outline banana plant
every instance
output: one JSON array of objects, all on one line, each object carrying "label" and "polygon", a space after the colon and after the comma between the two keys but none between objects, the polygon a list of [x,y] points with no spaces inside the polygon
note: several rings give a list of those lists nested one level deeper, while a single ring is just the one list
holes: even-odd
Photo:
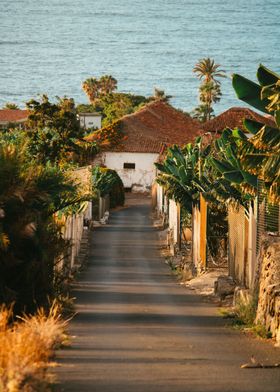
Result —
[{"label": "banana plant", "polygon": [[249,143],[242,148],[241,157],[243,164],[251,174],[255,175],[260,179],[264,181],[270,203],[280,203],[280,106],[280,75],[270,70],[261,64],[257,71],[257,77],[259,84],[253,82],[237,74],[234,74],[232,82],[238,98],[265,113],[273,116],[275,121],[275,126],[270,126],[251,120],[245,120],[244,124],[248,131],[253,135]]},{"label": "banana plant", "polygon": [[155,165],[159,172],[157,176],[157,182],[165,189],[167,196],[181,203],[181,204],[187,211],[191,213],[193,204],[199,202],[199,195],[201,191],[203,193],[208,191],[211,185],[205,174],[203,169],[206,161],[206,157],[210,154],[210,145],[205,148],[202,145],[202,138],[200,137],[195,140],[193,146],[190,142],[182,149],[175,145],[168,149],[167,156],[163,163],[156,163]]},{"label": "banana plant", "polygon": [[243,191],[245,199],[249,199],[251,195],[255,196],[257,189],[257,177],[245,169],[239,156],[239,152],[242,147],[248,143],[247,137],[241,130],[237,129],[231,130],[226,128],[220,138],[215,141],[216,157],[211,157],[210,162],[222,176],[221,177],[239,190]]}]

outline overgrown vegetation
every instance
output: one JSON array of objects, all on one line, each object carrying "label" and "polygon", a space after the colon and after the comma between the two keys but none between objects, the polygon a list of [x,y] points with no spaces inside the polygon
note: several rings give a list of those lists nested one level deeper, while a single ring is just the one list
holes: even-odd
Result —
[{"label": "overgrown vegetation", "polygon": [[271,332],[266,330],[265,326],[261,324],[255,322],[257,308],[258,304],[258,300],[257,296],[252,297],[248,302],[241,301],[232,308],[224,308],[220,309],[220,314],[225,318],[231,320],[231,324],[234,328],[243,330],[244,331],[249,332],[253,334],[262,338],[269,339],[272,337]]},{"label": "overgrown vegetation", "polygon": [[23,132],[23,136],[26,140],[26,151],[30,158],[38,161],[44,164],[48,162],[56,163],[71,162],[75,161],[79,162],[82,157],[83,160],[84,155],[88,155],[89,151],[93,154],[97,151],[97,145],[92,143],[87,143],[84,138],[85,132],[80,126],[75,105],[74,100],[66,97],[61,98],[57,97],[57,103],[51,103],[46,95],[43,95],[39,101],[32,99],[26,105],[29,112],[28,120],[26,128]]},{"label": "overgrown vegetation", "polygon": [[117,172],[111,169],[105,167],[95,166],[92,171],[93,175],[93,182],[94,190],[98,192],[101,197],[103,197],[108,194],[110,198],[110,207],[113,208],[117,206],[124,206],[125,197],[124,186],[122,181]]},{"label": "overgrown vegetation", "polygon": [[275,126],[270,126],[250,120],[245,120],[245,125],[248,130],[254,136],[242,148],[240,155],[243,163],[251,174],[256,176],[263,181],[267,192],[268,199],[271,204],[279,204],[280,200],[280,96],[279,92],[280,76],[262,65],[260,65],[257,71],[257,76],[259,84],[253,82],[237,74],[233,75],[233,86],[239,98],[261,111],[272,116],[275,121]]},{"label": "overgrown vegetation", "polygon": [[65,332],[67,321],[62,320],[60,307],[54,302],[47,313],[42,307],[33,315],[25,315],[20,319],[13,322],[13,311],[12,307],[1,306],[0,310],[0,390],[4,392],[30,392],[34,391],[47,392],[51,391],[50,385],[53,381],[54,377],[48,369],[57,365],[53,362],[49,362],[53,359],[55,349],[68,343],[68,337]]},{"label": "overgrown vegetation", "polygon": [[72,180],[70,175],[56,165],[49,163],[45,165],[29,162],[23,150],[11,145],[1,145],[0,150],[0,278],[0,302],[9,303],[15,301],[15,311],[21,310],[32,311],[46,302],[47,296],[51,296],[53,292],[54,268],[56,258],[62,253],[67,244],[62,238],[60,224],[56,217],[57,212],[67,214],[78,211],[84,201],[90,199],[90,194],[81,194],[77,183]]}]

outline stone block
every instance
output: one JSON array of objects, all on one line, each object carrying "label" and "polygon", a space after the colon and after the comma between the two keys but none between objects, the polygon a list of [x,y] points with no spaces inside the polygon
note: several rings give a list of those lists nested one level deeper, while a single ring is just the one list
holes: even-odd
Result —
[{"label": "stone block", "polygon": [[218,278],[214,283],[214,293],[223,299],[224,298],[229,295],[232,295],[234,292],[236,285],[236,284],[232,277],[228,276],[223,276],[223,275],[219,277]]}]

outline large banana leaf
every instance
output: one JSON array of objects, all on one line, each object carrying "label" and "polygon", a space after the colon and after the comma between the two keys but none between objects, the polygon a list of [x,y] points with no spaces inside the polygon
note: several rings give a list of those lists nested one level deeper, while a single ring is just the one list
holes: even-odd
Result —
[{"label": "large banana leaf", "polygon": [[245,182],[253,187],[257,189],[257,178],[256,176],[249,173],[247,171],[241,170],[241,173],[243,177]]},{"label": "large banana leaf", "polygon": [[232,131],[232,135],[235,139],[239,140],[237,139],[242,140],[247,140],[247,136],[239,129],[235,128],[237,129],[233,129]]},{"label": "large banana leaf", "polygon": [[280,129],[264,126],[257,135],[252,138],[252,141],[256,148],[262,149],[268,149],[272,151],[278,150],[280,155]]},{"label": "large banana leaf", "polygon": [[223,174],[225,172],[231,171],[235,169],[231,164],[224,160],[219,160],[215,158],[212,158],[210,161],[211,165],[212,163],[216,169]]},{"label": "large banana leaf", "polygon": [[178,172],[181,181],[183,182],[181,183],[189,183],[191,179],[192,178],[188,175],[187,171],[186,171],[184,166],[181,166],[179,169],[179,174]]},{"label": "large banana leaf", "polygon": [[244,182],[244,178],[241,172],[242,171],[236,170],[235,171],[227,172],[223,173],[224,178],[232,183],[240,184]]},{"label": "large banana leaf", "polygon": [[180,165],[184,165],[185,163],[185,159],[183,154],[182,153],[182,152],[177,145],[174,145],[173,147],[168,150],[171,152],[172,152],[172,159],[177,161]]},{"label": "large banana leaf", "polygon": [[249,119],[244,119],[244,125],[248,131],[252,134],[255,134],[259,132],[264,125],[265,124]]},{"label": "large banana leaf", "polygon": [[260,65],[257,71],[257,77],[259,82],[261,86],[267,86],[275,83],[280,79],[280,75],[279,75],[276,73],[265,67],[264,65],[260,64]]},{"label": "large banana leaf", "polygon": [[269,113],[266,108],[270,102],[268,99],[261,100],[261,93],[262,89],[259,85],[244,77],[238,74],[233,74],[232,80],[232,84],[238,98],[259,110],[265,113]]},{"label": "large banana leaf", "polygon": [[225,150],[227,160],[228,160],[230,164],[236,168],[240,169],[240,163],[236,156],[236,152],[234,151],[235,149],[233,144],[231,144],[227,146]]}]

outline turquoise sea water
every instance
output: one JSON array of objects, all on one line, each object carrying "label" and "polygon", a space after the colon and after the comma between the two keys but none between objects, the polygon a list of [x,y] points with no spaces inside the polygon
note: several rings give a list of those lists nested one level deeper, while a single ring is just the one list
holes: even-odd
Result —
[{"label": "turquoise sea water", "polygon": [[[176,106],[189,111],[197,104],[197,94],[198,82],[191,70],[198,59],[209,56],[215,59],[230,74],[235,72],[254,79],[257,65],[261,62],[279,72],[280,68],[280,0],[89,0],[0,0],[0,106],[9,101],[21,104],[38,93],[47,93],[50,97],[67,95],[75,98],[76,102],[86,102],[86,98],[81,89],[81,82],[88,77],[109,73],[119,80],[119,90],[148,95],[152,94],[154,85],[161,88],[174,97],[172,103]],[[216,113],[231,106],[243,105],[235,98],[229,79],[222,82],[223,99],[216,107]]]}]

